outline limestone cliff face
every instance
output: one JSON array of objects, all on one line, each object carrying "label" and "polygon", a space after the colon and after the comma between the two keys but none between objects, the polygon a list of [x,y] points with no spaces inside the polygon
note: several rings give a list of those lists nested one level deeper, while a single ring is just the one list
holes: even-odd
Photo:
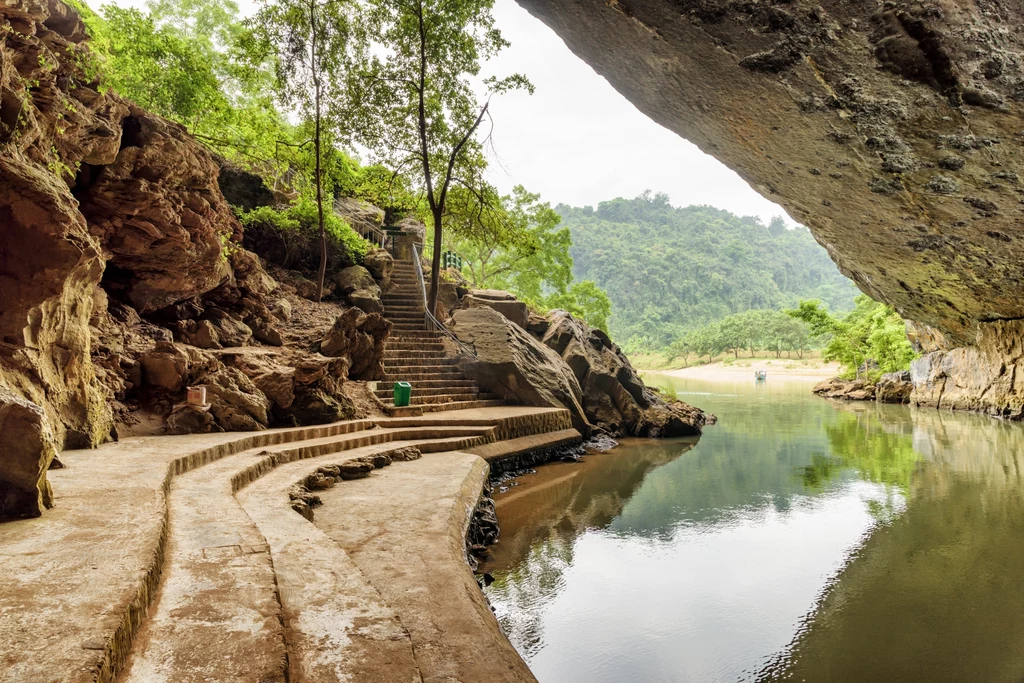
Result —
[{"label": "limestone cliff face", "polygon": [[[92,447],[111,437],[116,410],[122,426],[132,424],[132,410],[148,410],[165,417],[169,432],[252,429],[338,420],[358,410],[343,385],[348,378],[370,379],[380,374],[380,357],[390,326],[380,315],[352,309],[337,301],[313,306],[295,293],[310,282],[281,270],[298,288],[271,278],[256,255],[240,247],[241,228],[217,184],[221,168],[209,152],[178,125],[147,112],[101,86],[79,16],[58,0],[5,0],[0,3],[0,519],[37,515],[53,502],[45,473],[59,449]],[[211,404],[209,413],[190,415],[174,410],[186,384],[206,384]],[[263,349],[219,354],[220,349],[258,345]],[[322,338],[325,353],[310,353],[309,344]],[[389,270],[390,259],[376,259],[377,271]]]},{"label": "limestone cliff face", "polygon": [[857,0],[517,0],[553,28],[573,50],[646,114],[722,161],[810,228],[840,267],[869,295],[894,305],[904,317],[936,327],[958,345],[974,342],[978,323],[1024,317],[1024,297],[1018,296],[1024,264],[1024,159],[1024,6],[1019,2],[944,0],[921,2]]}]

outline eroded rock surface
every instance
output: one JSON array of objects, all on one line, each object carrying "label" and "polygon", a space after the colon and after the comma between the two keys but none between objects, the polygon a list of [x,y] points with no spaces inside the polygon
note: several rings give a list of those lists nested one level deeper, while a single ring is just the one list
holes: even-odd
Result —
[{"label": "eroded rock surface", "polygon": [[513,322],[489,306],[459,308],[453,315],[451,328],[459,339],[473,348],[477,356],[463,356],[461,364],[466,375],[506,399],[525,404],[567,408],[572,414],[574,427],[587,437],[595,427],[613,435],[664,437],[701,434],[702,427],[714,418],[681,401],[665,401],[643,383],[626,358],[602,331],[592,328],[563,311],[553,311],[547,319],[533,316],[525,327]]},{"label": "eroded rock surface", "polygon": [[1024,238],[1024,167],[1021,155],[1024,131],[1024,6],[1018,2],[793,0],[788,2],[710,0],[519,0],[520,4],[553,28],[568,46],[646,114],[720,160],[810,228],[842,270],[872,297],[893,304],[905,318],[923,322],[947,334],[956,346],[973,343],[978,322],[1024,317],[1024,300],[1017,295],[1024,258],[1019,242]]}]

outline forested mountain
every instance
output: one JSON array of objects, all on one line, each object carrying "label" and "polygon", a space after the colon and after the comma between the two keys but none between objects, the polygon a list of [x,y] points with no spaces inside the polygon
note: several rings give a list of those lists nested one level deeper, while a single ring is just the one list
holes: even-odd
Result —
[{"label": "forested mountain", "polygon": [[646,193],[631,200],[617,199],[600,203],[597,208],[560,205],[556,208],[571,231],[575,278],[592,280],[607,292],[612,302],[611,333],[620,343],[657,348],[666,345],[687,330],[737,312],[795,306],[800,299],[820,298],[831,310],[848,311],[858,290],[845,278],[805,227],[790,229],[778,218],[767,227],[755,217],[742,217],[707,206],[672,207],[666,195]]}]

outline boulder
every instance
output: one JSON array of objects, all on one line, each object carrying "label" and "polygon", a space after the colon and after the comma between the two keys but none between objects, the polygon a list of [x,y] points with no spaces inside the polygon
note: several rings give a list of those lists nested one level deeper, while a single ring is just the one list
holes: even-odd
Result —
[{"label": "boulder", "polygon": [[474,349],[477,356],[463,355],[460,359],[460,364],[466,376],[505,399],[528,405],[568,408],[572,415],[573,424],[582,434],[589,435],[593,429],[584,412],[580,385],[572,371],[553,350],[537,341],[520,327],[489,307],[462,309],[455,312],[451,329],[460,340]]},{"label": "boulder", "polygon": [[350,364],[348,375],[351,379],[366,380],[377,380],[383,377],[382,361],[385,343],[393,325],[378,313],[364,313],[356,308],[349,308],[336,319],[335,323],[323,338],[319,347],[320,354],[331,357],[346,357]]},{"label": "boulder", "polygon": [[279,320],[283,322],[287,322],[291,319],[292,311],[292,304],[287,298],[278,298],[273,304],[271,308],[272,314]]},{"label": "boulder", "polygon": [[489,307],[499,312],[506,318],[525,330],[528,324],[530,312],[528,306],[523,302],[519,301],[510,293],[498,290],[470,290],[468,294],[462,297],[462,305],[468,308]]},{"label": "boulder", "polygon": [[89,170],[90,177],[79,195],[80,210],[89,224],[90,232],[99,240],[116,271],[108,276],[109,287],[118,289],[140,313],[152,312],[182,300],[208,292],[232,277],[230,265],[222,250],[222,241],[240,232],[240,227],[217,185],[218,169],[207,149],[195,142],[182,127],[132,105],[122,124],[121,147],[114,162]]},{"label": "boulder", "polygon": [[379,297],[379,288],[373,276],[368,269],[362,266],[356,265],[339,270],[332,278],[337,286],[337,290],[345,294],[348,294],[354,291],[366,289],[377,289]]},{"label": "boulder", "polygon": [[59,448],[59,444],[51,430],[43,408],[0,386],[0,464],[0,520],[40,516],[44,508],[52,506],[52,493],[46,478],[46,473]]},{"label": "boulder", "polygon": [[390,277],[394,267],[394,260],[390,253],[384,249],[374,248],[367,253],[363,260],[363,266],[369,271],[380,287],[386,289],[390,284]]},{"label": "boulder", "polygon": [[338,291],[346,295],[350,303],[367,313],[383,313],[383,306],[380,299],[381,295],[381,290],[370,271],[365,267],[356,265],[341,270],[333,278]]},{"label": "boulder", "polygon": [[215,433],[224,431],[215,421],[210,411],[187,405],[177,405],[165,421],[165,434],[173,435]]},{"label": "boulder", "polygon": [[904,404],[909,402],[912,389],[911,374],[908,370],[883,374],[876,384],[875,389],[876,399],[880,402],[889,403]]},{"label": "boulder", "polygon": [[[556,311],[549,315],[542,342],[557,353],[570,368],[582,388],[584,412],[589,420],[613,435],[662,437],[698,435],[711,417],[680,401],[667,402],[645,385],[631,365],[628,359],[603,331],[591,327],[564,311]],[[535,323],[534,328],[542,327]]]},{"label": "boulder", "polygon": [[218,340],[224,347],[239,347],[248,345],[251,341],[254,332],[250,327],[227,312],[216,308],[207,308],[205,316],[215,329]]},{"label": "boulder", "polygon": [[225,431],[255,431],[265,429],[270,421],[269,413],[271,405],[269,400],[246,375],[236,368],[223,366],[198,376],[194,384],[206,387],[210,411],[217,425]]},{"label": "boulder", "polygon": [[174,342],[158,341],[153,350],[141,356],[140,361],[142,368],[142,378],[146,384],[166,390],[173,393],[180,393],[185,387],[189,376],[190,356]]},{"label": "boulder", "polygon": [[374,313],[383,314],[384,307],[380,297],[380,289],[361,289],[353,291],[347,295],[349,302],[354,306],[367,313]]}]

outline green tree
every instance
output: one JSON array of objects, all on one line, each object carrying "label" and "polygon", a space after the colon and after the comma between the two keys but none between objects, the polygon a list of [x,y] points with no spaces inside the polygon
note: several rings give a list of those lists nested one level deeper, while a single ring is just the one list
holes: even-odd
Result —
[{"label": "green tree", "polygon": [[893,309],[864,295],[856,297],[856,308],[842,318],[838,318],[829,313],[819,301],[801,301],[797,308],[787,313],[794,318],[809,324],[811,334],[827,340],[823,355],[825,359],[838,361],[843,367],[843,375],[847,377],[859,376],[864,368],[870,373],[869,360],[878,365],[877,374],[905,370],[916,356],[906,337],[905,323]]},{"label": "green tree", "polygon": [[[455,184],[477,193],[483,187],[482,174],[486,162],[478,132],[489,116],[489,98],[479,99],[475,93],[473,79],[479,75],[482,64],[508,45],[496,26],[491,12],[494,0],[369,0],[374,37],[388,58],[372,61],[364,78],[369,89],[358,119],[363,141],[388,167],[401,170],[415,166],[433,224],[433,249],[428,307],[435,311],[443,240],[443,224],[450,190]],[[517,74],[502,79],[488,78],[483,81],[491,95],[517,88],[533,89],[525,77]]]},{"label": "green tree", "polygon": [[182,124],[190,133],[232,161],[255,167],[264,175],[280,176],[283,171],[274,154],[277,140],[289,137],[290,129],[273,105],[273,73],[269,63],[242,60],[238,42],[244,31],[235,3],[230,0],[159,0],[148,5],[148,11],[104,5],[99,14],[72,0],[84,21],[91,38],[90,46],[99,63],[104,84],[146,109]]},{"label": "green tree", "polygon": [[592,281],[586,280],[572,284],[566,292],[553,294],[543,300],[544,306],[550,309],[558,309],[565,310],[577,317],[582,319],[590,325],[608,333],[608,320],[611,309],[611,303],[606,293],[602,290]]},{"label": "green tree", "polygon": [[317,300],[321,301],[327,262],[327,237],[324,210],[323,166],[325,142],[331,136],[340,134],[339,124],[350,109],[348,98],[350,92],[348,75],[352,72],[353,62],[361,58],[365,44],[359,25],[356,4],[339,0],[271,0],[247,23],[250,33],[244,44],[259,64],[272,58],[276,67],[276,89],[281,103],[312,123],[312,137],[297,146],[312,145],[314,152],[314,190],[317,209],[320,240],[320,265],[317,281]]}]

